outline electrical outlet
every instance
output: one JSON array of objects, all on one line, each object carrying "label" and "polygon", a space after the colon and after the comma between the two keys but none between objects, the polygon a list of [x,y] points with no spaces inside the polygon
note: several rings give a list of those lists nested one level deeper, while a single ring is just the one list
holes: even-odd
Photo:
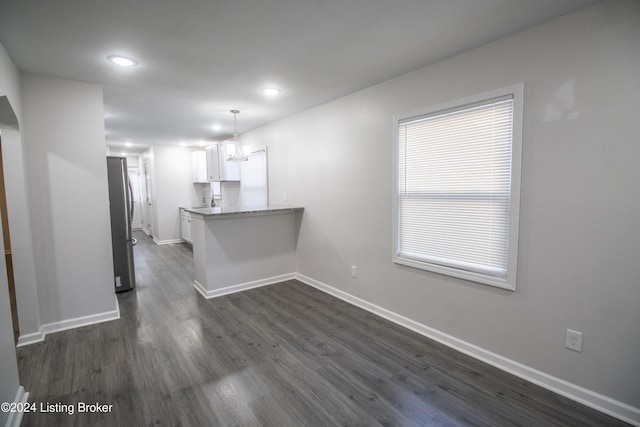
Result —
[{"label": "electrical outlet", "polygon": [[357,278],[357,266],[353,265],[351,267],[351,277],[353,278]]},{"label": "electrical outlet", "polygon": [[566,331],[566,338],[565,347],[569,349],[577,352],[581,352],[582,348],[582,333],[568,329]]}]

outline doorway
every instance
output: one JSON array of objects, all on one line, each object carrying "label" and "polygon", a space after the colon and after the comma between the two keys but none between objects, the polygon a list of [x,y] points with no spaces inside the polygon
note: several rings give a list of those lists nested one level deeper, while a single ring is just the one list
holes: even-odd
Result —
[{"label": "doorway", "polygon": [[145,230],[147,234],[153,237],[154,234],[153,229],[152,202],[152,190],[151,186],[152,182],[151,177],[151,167],[149,159],[145,159],[143,165],[145,196],[144,202],[145,210],[143,215],[146,224],[143,224]]},{"label": "doorway", "polygon": [[19,336],[19,327],[14,277],[13,270],[12,253],[11,249],[9,225],[8,220],[4,172],[2,160],[2,141],[0,132],[0,213],[4,246],[4,257],[6,265],[7,276],[9,288],[9,295],[15,344],[17,344]]}]

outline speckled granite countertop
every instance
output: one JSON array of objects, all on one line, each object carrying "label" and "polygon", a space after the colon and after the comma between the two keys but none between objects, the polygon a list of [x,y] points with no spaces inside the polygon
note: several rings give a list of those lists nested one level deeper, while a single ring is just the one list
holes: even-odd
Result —
[{"label": "speckled granite countertop", "polygon": [[281,213],[293,213],[305,210],[303,207],[271,205],[266,205],[264,206],[253,206],[217,207],[187,208],[181,208],[186,211],[195,214],[202,215],[205,219],[225,216],[258,215]]}]

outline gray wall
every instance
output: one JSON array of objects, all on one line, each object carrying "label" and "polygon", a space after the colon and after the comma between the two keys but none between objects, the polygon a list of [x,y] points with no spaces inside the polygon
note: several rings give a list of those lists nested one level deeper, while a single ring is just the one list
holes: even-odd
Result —
[{"label": "gray wall", "polygon": [[2,147],[5,181],[9,190],[7,194],[7,205],[13,263],[14,278],[16,289],[16,295],[21,337],[31,334],[39,334],[40,321],[34,258],[33,257],[33,240],[31,226],[27,184],[25,173],[24,148],[21,132],[18,128],[5,127],[2,136],[3,142]]},{"label": "gray wall", "polygon": [[[14,126],[5,126],[2,130],[2,151],[5,181],[7,188],[7,202],[8,218],[11,240],[12,258],[20,332],[21,337],[27,336],[31,334],[39,335],[40,321],[34,258],[33,257],[33,242],[25,167],[23,134],[18,124]],[[0,44],[0,60],[2,64],[2,71],[0,77],[1,94],[6,94],[17,116],[18,121],[22,123],[22,98],[20,88],[20,74]]]},{"label": "gray wall", "polygon": [[[13,402],[19,387],[18,371],[17,366],[16,351],[13,339],[13,333],[11,311],[9,300],[8,285],[6,269],[4,261],[0,263],[0,402]],[[10,413],[0,412],[0,425],[5,425]],[[4,243],[0,241],[0,249],[4,250]]]},{"label": "gray wall", "polygon": [[[298,244],[298,272],[453,337],[552,376],[640,409],[640,309],[640,262],[640,200],[638,196],[640,145],[638,141],[640,46],[640,1],[608,1],[279,121],[243,135],[243,143],[270,147],[269,183],[271,203],[282,203],[286,191],[289,204],[306,207]],[[521,215],[517,292],[511,292],[392,264],[392,227],[393,115],[521,82],[525,84]],[[584,332],[583,353],[576,353],[563,348],[566,327]],[[358,265],[358,279],[351,279],[349,265]]]},{"label": "gray wall", "polygon": [[[18,372],[13,333],[11,311],[9,300],[6,266],[4,260],[0,262],[0,402],[14,402],[19,386]],[[20,119],[21,113],[20,109],[19,78],[17,70],[7,55],[4,47],[0,44],[0,97],[7,97],[8,104],[3,103],[1,117],[13,116],[12,122],[8,127],[6,123],[0,123],[0,127],[3,131],[3,140],[7,129],[12,128],[17,129],[16,119]],[[10,413],[0,412],[0,425],[5,425]],[[4,254],[4,243],[0,240],[0,248]],[[2,145],[15,142],[4,140]]]},{"label": "gray wall", "polygon": [[[38,334],[42,324],[61,323],[74,319],[114,312],[117,308],[114,296],[105,154],[102,90],[100,86],[51,78],[21,75],[0,45],[0,95],[8,99],[17,120],[9,126],[2,123],[8,208],[21,335]],[[19,386],[5,266],[2,262],[0,276],[0,401],[14,401]],[[3,425],[7,414],[0,414]]]},{"label": "gray wall", "polygon": [[61,322],[85,316],[91,316],[117,310],[114,292],[105,150],[102,88],[97,85],[47,77],[22,75],[22,83],[25,153],[33,236],[41,324]]}]

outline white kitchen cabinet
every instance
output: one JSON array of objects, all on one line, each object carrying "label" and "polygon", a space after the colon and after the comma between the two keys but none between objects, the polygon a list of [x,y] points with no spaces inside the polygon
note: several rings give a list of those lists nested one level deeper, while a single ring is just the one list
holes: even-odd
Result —
[{"label": "white kitchen cabinet", "polygon": [[184,241],[192,245],[191,221],[191,214],[182,209],[181,210],[181,236]]},{"label": "white kitchen cabinet", "polygon": [[207,177],[206,151],[193,151],[192,154],[192,167],[193,183],[205,183],[209,182]]},{"label": "white kitchen cabinet", "polygon": [[240,163],[227,161],[226,144],[217,144],[206,148],[206,158],[207,180],[211,182],[230,181],[240,181]]}]

